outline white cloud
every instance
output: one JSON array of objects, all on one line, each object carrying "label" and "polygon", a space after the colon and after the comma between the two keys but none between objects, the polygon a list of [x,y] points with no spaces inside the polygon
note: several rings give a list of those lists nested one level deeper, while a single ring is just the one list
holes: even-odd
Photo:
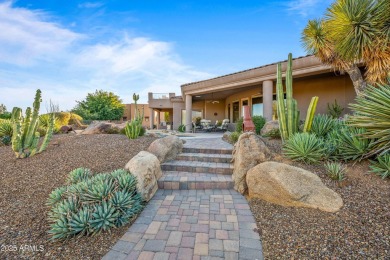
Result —
[{"label": "white cloud", "polygon": [[78,5],[79,8],[96,8],[100,7],[104,5],[104,3],[100,2],[85,2]]},{"label": "white cloud", "polygon": [[314,11],[316,7],[319,3],[324,2],[323,0],[292,0],[294,1],[290,1],[286,4],[287,6],[287,10],[291,12],[298,13],[303,16],[307,16],[312,12]]},{"label": "white cloud", "polygon": [[184,64],[175,52],[171,43],[140,37],[131,37],[124,33],[120,38],[114,38],[109,42],[93,41],[93,35],[82,35],[51,21],[46,13],[22,8],[14,8],[10,2],[0,4],[0,42],[0,103],[5,103],[9,110],[14,106],[26,107],[32,103],[36,88],[42,89],[44,102],[51,100],[59,104],[62,110],[70,109],[76,104],[75,100],[82,100],[88,92],[92,92],[96,89],[102,89],[112,91],[120,96],[127,103],[132,101],[132,92],[140,93],[140,101],[147,102],[147,92],[175,92],[179,94],[181,84],[213,76],[190,67]]}]

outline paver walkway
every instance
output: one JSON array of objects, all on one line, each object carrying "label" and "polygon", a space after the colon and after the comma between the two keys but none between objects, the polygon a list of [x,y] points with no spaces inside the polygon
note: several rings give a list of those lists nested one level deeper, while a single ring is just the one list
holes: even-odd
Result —
[{"label": "paver walkway", "polygon": [[[231,159],[232,146],[224,142],[219,138],[198,139],[186,140],[183,152],[175,161],[162,164],[163,176],[159,181],[159,189],[138,218],[125,234],[106,255],[104,259],[245,259],[262,259],[262,248],[255,221],[245,197],[232,189],[233,185],[231,177],[225,168]],[[231,164],[227,168],[231,170]]]}]

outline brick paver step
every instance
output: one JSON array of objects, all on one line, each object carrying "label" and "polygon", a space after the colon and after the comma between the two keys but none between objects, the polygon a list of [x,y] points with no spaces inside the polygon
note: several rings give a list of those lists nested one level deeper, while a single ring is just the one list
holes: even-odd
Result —
[{"label": "brick paver step", "polygon": [[215,154],[197,153],[180,153],[176,159],[176,160],[189,161],[196,161],[207,162],[226,163],[230,163],[232,159],[232,155],[230,154]]},{"label": "brick paver step", "polygon": [[245,197],[233,190],[159,190],[140,215],[124,235],[103,258],[104,260],[145,259],[251,259],[263,260],[262,247],[254,218]]},{"label": "brick paver step", "polygon": [[[229,154],[231,155],[233,150],[230,148],[198,148],[188,147],[184,147],[183,149],[183,153],[197,153],[214,154]],[[209,146],[212,147],[214,146]]]},{"label": "brick paver step", "polygon": [[167,171],[177,171],[197,173],[210,173],[228,175],[232,175],[233,171],[233,165],[230,163],[205,162],[197,161],[192,161],[172,160],[174,161],[169,161],[161,164],[161,169]]},{"label": "brick paver step", "polygon": [[189,190],[222,189],[233,189],[233,184],[232,177],[228,175],[219,175],[207,173],[197,173],[173,171],[164,171],[162,177],[158,181],[158,185],[159,189],[178,190]]}]

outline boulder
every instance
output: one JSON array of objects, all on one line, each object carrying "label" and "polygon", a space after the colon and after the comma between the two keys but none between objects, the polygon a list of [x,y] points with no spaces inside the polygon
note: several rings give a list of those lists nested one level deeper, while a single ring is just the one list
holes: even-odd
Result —
[{"label": "boulder", "polygon": [[234,147],[233,152],[233,173],[232,178],[234,182],[234,189],[242,194],[246,194],[247,190],[246,175],[249,169],[250,169],[257,165],[270,159],[272,155],[262,138],[258,136],[252,132],[247,132],[242,134],[241,134],[237,142]]},{"label": "boulder", "polygon": [[248,193],[251,198],[259,198],[272,203],[284,206],[303,207],[313,208],[328,212],[336,212],[344,205],[341,196],[325,186],[317,175],[303,169],[282,163],[274,162],[264,162],[254,167],[248,171],[246,178],[248,186]]},{"label": "boulder", "polygon": [[273,132],[274,132],[279,129],[279,125],[278,120],[274,120],[266,122],[262,129],[261,130],[260,134],[263,136],[266,136],[268,133]]},{"label": "boulder", "polygon": [[149,201],[153,196],[157,190],[158,186],[157,181],[162,175],[161,166],[160,168],[160,163],[156,156],[150,153],[145,151],[141,151],[135,156],[126,164],[125,169],[129,170],[137,179],[137,189],[140,193],[144,200]]},{"label": "boulder", "polygon": [[70,125],[63,125],[65,126],[61,126],[59,130],[60,133],[65,133],[67,134],[71,132],[74,132],[73,127]]},{"label": "boulder", "polygon": [[101,121],[94,121],[81,133],[84,134],[104,134],[111,133],[115,127],[115,124],[107,122]]},{"label": "boulder", "polygon": [[183,143],[181,139],[179,137],[171,135],[163,138],[158,139],[151,143],[148,149],[147,150],[158,158],[160,162],[163,162],[175,159],[180,152],[181,154],[183,147]]},{"label": "boulder", "polygon": [[228,143],[232,143],[230,137],[232,133],[229,131],[225,131],[227,132],[224,132],[222,139],[224,141]]}]

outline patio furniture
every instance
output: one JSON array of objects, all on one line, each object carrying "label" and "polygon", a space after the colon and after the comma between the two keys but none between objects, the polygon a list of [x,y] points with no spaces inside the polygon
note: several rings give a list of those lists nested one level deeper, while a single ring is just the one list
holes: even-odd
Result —
[{"label": "patio furniture", "polygon": [[222,122],[221,126],[216,127],[216,131],[227,131],[228,127],[228,125],[230,121],[229,119],[224,119]]},{"label": "patio furniture", "polygon": [[207,132],[208,132],[214,129],[214,126],[211,125],[211,120],[202,119],[201,122],[202,130],[206,131]]}]

